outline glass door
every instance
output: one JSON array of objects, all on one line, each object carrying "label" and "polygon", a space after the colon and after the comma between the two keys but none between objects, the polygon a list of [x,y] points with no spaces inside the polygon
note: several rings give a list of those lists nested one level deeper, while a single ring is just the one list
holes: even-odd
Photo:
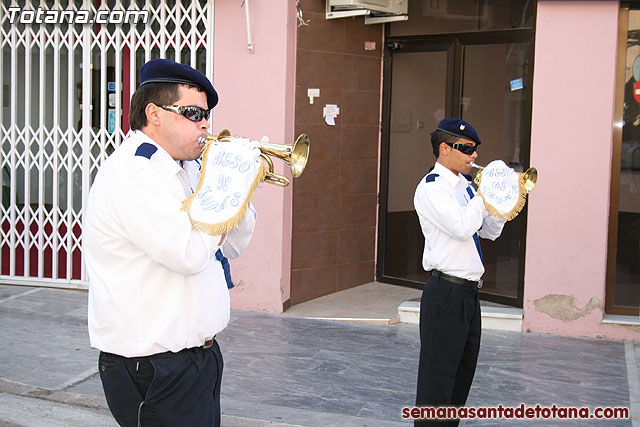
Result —
[{"label": "glass door", "polygon": [[[413,197],[417,184],[435,162],[429,136],[443,117],[461,117],[474,125],[483,141],[477,162],[485,165],[493,160],[501,159],[520,172],[528,167],[530,138],[531,94],[532,30],[517,30],[510,32],[488,32],[480,34],[443,35],[419,37],[389,38],[385,67],[385,83],[383,105],[383,135],[380,195],[380,222],[377,276],[379,281],[421,288],[429,277],[422,267],[422,255],[424,240],[413,204]],[[522,307],[526,213],[526,208],[517,218],[507,224],[501,237],[494,242],[482,239],[486,271],[481,296],[485,300]]]},{"label": "glass door", "polygon": [[[475,126],[483,140],[476,163],[485,165],[494,160],[502,160],[517,171],[522,172],[528,164],[529,140],[529,67],[529,42],[468,45],[463,48],[464,60],[461,97],[461,117]],[[515,219],[506,224],[500,237],[494,241],[481,239],[486,272],[483,277],[484,282],[482,292],[485,298],[503,302],[522,300],[518,290],[522,287],[524,259],[525,211]]]},{"label": "glass door", "polygon": [[428,170],[432,151],[428,135],[445,115],[447,71],[447,51],[435,50],[436,51],[399,53],[393,57],[393,71],[391,79],[391,97],[390,120],[388,130],[389,143],[388,148],[388,166],[386,223],[384,229],[384,238],[386,250],[384,260],[384,275],[391,277],[421,283],[425,283],[428,275],[422,268],[421,261],[424,242],[419,222],[413,206],[413,196],[415,187]]}]

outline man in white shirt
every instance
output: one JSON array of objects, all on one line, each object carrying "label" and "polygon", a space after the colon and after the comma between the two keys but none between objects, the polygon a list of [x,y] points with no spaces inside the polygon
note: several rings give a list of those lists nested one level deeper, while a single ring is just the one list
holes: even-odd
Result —
[{"label": "man in white shirt", "polygon": [[[423,269],[432,272],[421,297],[420,324],[421,348],[418,375],[416,406],[420,407],[461,406],[465,404],[475,371],[480,343],[481,317],[478,294],[484,269],[479,237],[495,240],[501,233],[506,221],[490,216],[481,197],[476,197],[475,189],[469,184],[471,164],[477,157],[477,149],[481,142],[476,130],[468,123],[458,118],[444,118],[430,137],[437,162],[434,167],[419,183],[415,192],[414,203],[425,239],[423,258]],[[459,420],[441,420],[440,425],[457,425]]]},{"label": "man in white shirt", "polygon": [[186,212],[181,211],[182,202],[196,189],[197,174],[185,172],[199,169],[195,159],[200,157],[208,131],[210,111],[218,103],[218,95],[206,76],[191,67],[164,59],[155,59],[142,66],[140,73],[141,84],[131,99],[130,120],[131,132],[122,144],[102,165],[91,188],[83,228],[84,253],[89,276],[89,330],[91,345],[100,350],[99,371],[108,405],[116,421],[123,426],[220,426],[220,389],[223,361],[215,336],[226,327],[230,316],[228,257],[237,257],[249,243],[255,226],[256,214],[251,205],[238,227],[226,235],[212,236],[194,230]]}]

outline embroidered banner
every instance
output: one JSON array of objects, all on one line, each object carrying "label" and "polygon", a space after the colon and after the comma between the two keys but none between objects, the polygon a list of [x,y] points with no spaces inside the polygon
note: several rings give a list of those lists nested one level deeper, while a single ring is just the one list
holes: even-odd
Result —
[{"label": "embroidered banner", "polygon": [[480,172],[476,179],[479,183],[478,188],[478,192],[483,198],[487,209],[491,215],[507,220],[515,218],[525,205],[527,192],[524,183],[523,175],[508,166],[501,160],[496,160],[491,162]]},{"label": "embroidered banner", "polygon": [[187,212],[192,223],[194,229],[213,235],[225,234],[236,227],[245,214],[247,206],[253,195],[256,188],[263,180],[268,170],[267,164],[259,158],[261,153],[257,141],[246,138],[234,137],[221,133],[217,139],[209,139],[203,151],[202,158],[202,166],[196,191],[183,202],[182,210]]}]

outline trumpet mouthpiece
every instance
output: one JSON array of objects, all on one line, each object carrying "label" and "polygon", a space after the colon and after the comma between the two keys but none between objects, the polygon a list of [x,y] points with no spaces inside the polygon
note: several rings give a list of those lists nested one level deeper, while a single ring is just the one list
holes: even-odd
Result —
[{"label": "trumpet mouthpiece", "polygon": [[201,144],[205,144],[207,142],[207,138],[206,138],[202,136],[200,137],[199,137],[197,141]]}]

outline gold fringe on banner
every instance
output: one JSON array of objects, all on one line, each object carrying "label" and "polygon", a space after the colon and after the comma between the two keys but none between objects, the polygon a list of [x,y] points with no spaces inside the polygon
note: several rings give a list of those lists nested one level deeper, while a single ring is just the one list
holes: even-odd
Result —
[{"label": "gold fringe on banner", "polygon": [[245,199],[241,207],[235,215],[226,221],[218,223],[207,223],[195,220],[190,216],[190,210],[192,202],[200,191],[205,179],[209,149],[212,143],[217,142],[214,140],[209,140],[204,148],[202,156],[202,165],[203,165],[197,187],[195,192],[182,202],[181,210],[187,213],[194,229],[201,232],[214,236],[218,235],[225,234],[237,227],[241,219],[244,218],[249,202],[252,198],[255,191],[258,186],[264,179],[268,171],[268,167],[264,161],[260,161],[259,171],[254,179]]},{"label": "gold fringe on banner", "polygon": [[479,170],[474,180],[477,186],[479,195],[482,196],[485,206],[490,215],[508,221],[510,221],[518,215],[526,204],[527,193],[526,188],[524,174],[519,174],[519,191],[518,200],[515,206],[507,213],[502,213],[489,203],[486,200],[482,194],[480,184],[482,177],[482,170]]}]

